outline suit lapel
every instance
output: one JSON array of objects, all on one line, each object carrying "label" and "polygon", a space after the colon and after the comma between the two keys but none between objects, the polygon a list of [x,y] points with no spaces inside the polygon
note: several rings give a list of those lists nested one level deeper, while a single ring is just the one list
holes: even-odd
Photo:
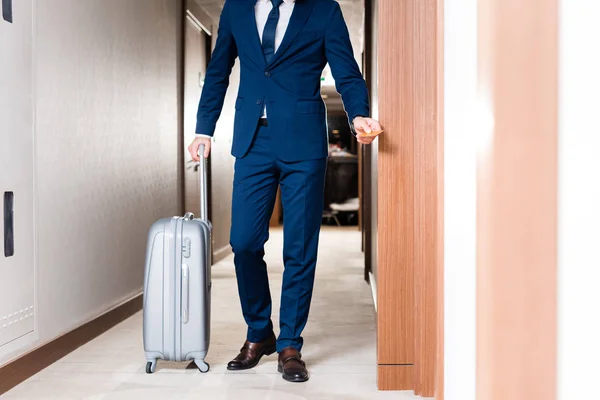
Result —
[{"label": "suit lapel", "polygon": [[250,57],[256,61],[257,65],[262,66],[266,65],[266,61],[264,55],[258,32],[258,29],[256,24],[255,9],[256,0],[250,0],[247,4],[241,11],[239,20],[241,25],[243,35],[245,36],[247,44],[249,45],[249,49],[247,52]]},{"label": "suit lapel", "polygon": [[268,66],[271,66],[278,61],[289,48],[306,23],[312,11],[314,4],[313,0],[296,0],[293,12],[287,29],[282,42]]}]

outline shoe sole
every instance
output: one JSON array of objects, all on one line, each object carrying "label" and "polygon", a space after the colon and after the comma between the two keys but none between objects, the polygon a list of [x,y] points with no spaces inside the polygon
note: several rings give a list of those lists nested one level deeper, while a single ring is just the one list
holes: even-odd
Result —
[{"label": "shoe sole", "polygon": [[282,374],[282,378],[287,381],[289,382],[296,383],[300,383],[305,382],[309,380],[309,377],[303,378],[298,377],[290,378],[283,374],[283,367],[280,365],[278,365],[278,372]]},{"label": "shoe sole", "polygon": [[237,367],[231,368],[228,365],[227,370],[232,371],[238,371],[251,369],[255,367],[259,363],[261,358],[264,356],[268,356],[274,354],[276,351],[276,346],[273,346],[273,347],[266,349],[257,359],[255,363],[245,366],[241,367]]}]

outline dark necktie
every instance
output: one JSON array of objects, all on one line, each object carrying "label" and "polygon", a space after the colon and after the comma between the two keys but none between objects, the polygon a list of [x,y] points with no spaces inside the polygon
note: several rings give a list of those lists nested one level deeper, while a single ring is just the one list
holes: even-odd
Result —
[{"label": "dark necktie", "polygon": [[283,1],[284,0],[271,0],[273,7],[268,17],[263,33],[262,43],[263,51],[265,58],[267,63],[270,63],[275,53],[275,42],[276,30],[277,26],[280,16],[279,8]]}]

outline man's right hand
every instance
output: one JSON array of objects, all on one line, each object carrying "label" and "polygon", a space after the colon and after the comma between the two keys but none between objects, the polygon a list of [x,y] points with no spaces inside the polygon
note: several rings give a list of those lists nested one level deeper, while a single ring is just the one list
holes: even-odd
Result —
[{"label": "man's right hand", "polygon": [[196,137],[192,143],[188,146],[188,150],[191,156],[194,161],[199,161],[198,150],[201,145],[204,145],[204,157],[207,158],[209,157],[211,148],[211,139],[207,137]]}]

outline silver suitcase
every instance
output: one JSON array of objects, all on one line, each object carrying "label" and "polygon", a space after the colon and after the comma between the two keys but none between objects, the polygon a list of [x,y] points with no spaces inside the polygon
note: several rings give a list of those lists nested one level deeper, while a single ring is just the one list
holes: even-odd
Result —
[{"label": "silver suitcase", "polygon": [[151,374],[155,371],[158,359],[172,361],[184,361],[193,360],[200,371],[204,373],[211,367],[204,361],[209,347],[210,331],[211,288],[211,225],[207,217],[206,161],[203,156],[204,150],[201,146],[199,168],[200,183],[201,215],[198,220],[189,212],[183,217],[164,218],[154,223],[149,231],[145,268],[143,311],[143,335],[146,360],[146,372]]}]

